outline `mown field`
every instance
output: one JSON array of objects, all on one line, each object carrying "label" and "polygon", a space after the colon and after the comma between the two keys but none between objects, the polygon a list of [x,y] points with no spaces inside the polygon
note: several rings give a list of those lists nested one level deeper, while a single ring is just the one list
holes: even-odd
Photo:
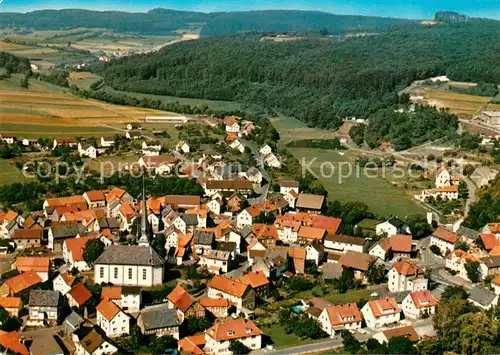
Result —
[{"label": "mown field", "polygon": [[14,75],[10,78],[0,81],[2,88],[0,95],[0,132],[29,137],[48,136],[52,137],[63,136],[86,136],[118,133],[129,122],[142,121],[147,115],[160,116],[173,113],[156,110],[114,105],[92,100],[83,99],[70,94],[69,90],[39,81],[30,80],[28,89],[21,88],[19,84],[21,75]]},{"label": "mown field", "polygon": [[[304,165],[309,166],[327,190],[329,199],[343,202],[354,201],[361,201],[367,204],[372,211],[380,216],[397,215],[402,218],[411,214],[424,213],[424,209],[412,200],[413,191],[395,187],[381,176],[382,171],[366,171],[362,169],[356,172],[355,161],[357,154],[343,150],[339,151],[305,148],[287,148]],[[324,139],[334,137],[336,133],[332,131],[324,131],[307,127],[300,121],[286,117],[272,118],[271,121],[280,134],[280,144],[285,144],[295,140],[304,139]],[[352,172],[348,177],[342,177],[348,174],[350,168]],[[333,165],[334,170],[330,169]],[[322,168],[324,174],[321,174]]]},{"label": "mown field", "polygon": [[22,171],[15,166],[13,160],[0,159],[0,185],[5,185],[12,184],[18,182],[26,182],[30,180],[23,175]]},{"label": "mown field", "polygon": [[[412,95],[418,95],[423,96],[426,103],[431,106],[435,106],[438,108],[447,108],[451,112],[456,114],[460,117],[469,118],[480,113],[481,110],[486,108],[489,98],[484,96],[465,94],[436,89],[417,89],[412,91]],[[453,85],[458,86],[468,87],[467,83],[461,83],[462,85]]]}]

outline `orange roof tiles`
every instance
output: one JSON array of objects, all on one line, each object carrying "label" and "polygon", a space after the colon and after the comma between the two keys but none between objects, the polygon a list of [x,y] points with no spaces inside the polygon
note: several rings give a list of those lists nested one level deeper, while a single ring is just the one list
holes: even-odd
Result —
[{"label": "orange roof tiles", "polygon": [[18,214],[17,212],[10,210],[5,214],[5,215],[3,219],[9,221],[9,222],[15,220],[17,218]]},{"label": "orange roof tiles", "polygon": [[356,303],[351,303],[347,304],[330,306],[326,307],[326,310],[331,323],[334,327],[342,325],[346,323],[361,322],[361,315]]},{"label": "orange roof tiles", "polygon": [[48,272],[50,264],[50,257],[17,257],[15,261],[15,266],[18,271],[23,272],[29,271],[42,272]]},{"label": "orange roof tiles", "polygon": [[368,301],[369,306],[373,314],[377,318],[388,315],[400,313],[400,310],[397,304],[397,301],[393,298],[383,298],[383,299]]},{"label": "orange roof tiles", "polygon": [[172,292],[167,296],[167,298],[175,307],[183,312],[185,312],[192,306],[195,301],[193,297],[183,288],[179,286],[176,286]]},{"label": "orange roof tiles", "polygon": [[352,251],[348,251],[342,255],[339,260],[338,263],[344,267],[348,268],[352,268],[357,270],[366,271],[368,270],[370,263],[375,261],[376,257],[366,254]]},{"label": "orange roof tiles", "polygon": [[29,239],[37,240],[41,240],[43,235],[43,229],[16,229],[12,235],[12,239],[22,240]]},{"label": "orange roof tiles", "polygon": [[342,220],[339,218],[330,217],[326,216],[318,215],[313,215],[308,223],[311,227],[322,228],[326,229],[329,234],[336,234],[341,224]]},{"label": "orange roof tiles", "polygon": [[418,341],[420,338],[416,331],[413,327],[409,326],[404,326],[406,327],[394,328],[390,329],[383,331],[383,332],[385,336],[388,340],[394,337],[398,337],[403,336],[407,337],[409,340],[414,341]]},{"label": "orange roof tiles", "polygon": [[87,289],[83,283],[78,283],[77,285],[72,288],[69,292],[69,294],[81,307],[86,302],[92,297],[92,293]]},{"label": "orange roof tiles", "polygon": [[109,286],[107,287],[103,287],[102,290],[101,295],[101,299],[105,299],[114,300],[121,299],[122,292],[122,288],[117,286]]},{"label": "orange roof tiles", "polygon": [[205,344],[205,336],[204,333],[185,337],[179,340],[178,344],[178,348],[181,353],[187,353],[191,354],[200,355],[205,354],[202,349]]},{"label": "orange roof tiles", "polygon": [[377,245],[383,249],[383,250],[387,252],[388,251],[391,249],[391,242],[390,238],[385,238],[381,240],[375,245]]},{"label": "orange roof tiles", "polygon": [[164,204],[166,204],[173,206],[171,207],[184,206],[195,206],[200,205],[201,200],[200,196],[192,195],[166,195],[159,198]]},{"label": "orange roof tiles", "polygon": [[191,244],[193,240],[193,233],[189,233],[185,234],[181,233],[178,233],[177,246],[180,248],[185,248]]},{"label": "orange roof tiles", "polygon": [[237,280],[233,280],[229,278],[223,276],[215,275],[213,279],[207,284],[207,286],[223,292],[232,295],[236,297],[242,297],[248,289],[249,285],[241,282]]},{"label": "orange roof tiles", "polygon": [[64,246],[65,244],[67,250],[70,252],[73,259],[73,261],[84,261],[83,255],[85,246],[88,241],[94,239],[99,238],[96,236],[88,236],[86,237],[74,238],[66,239],[64,242]]},{"label": "orange roof tiles", "polygon": [[152,156],[144,157],[143,160],[147,168],[152,168],[159,167],[163,165],[167,165],[176,163],[179,159],[173,155],[161,155],[159,156]]},{"label": "orange roof tiles", "polygon": [[458,234],[449,231],[445,229],[440,227],[435,230],[431,235],[435,237],[443,240],[450,243],[454,244],[459,238]]},{"label": "orange roof tiles", "polygon": [[256,336],[258,335],[262,335],[262,331],[250,320],[239,318],[217,323],[213,326],[204,331],[205,333],[212,338],[219,342]]},{"label": "orange roof tiles", "polygon": [[39,276],[35,271],[27,271],[5,281],[5,283],[9,288],[12,294],[16,294],[33,286],[44,281]]},{"label": "orange roof tiles", "polygon": [[135,214],[135,212],[131,205],[128,203],[123,203],[122,205],[121,203],[119,210],[121,214],[127,218],[130,218],[134,216]]},{"label": "orange roof tiles", "polygon": [[68,273],[61,274],[61,276],[64,281],[68,286],[72,286],[75,281],[75,279],[72,275],[67,272]]},{"label": "orange roof tiles", "polygon": [[306,226],[302,226],[299,230],[297,235],[299,238],[303,238],[317,240],[322,240],[326,232],[326,230],[321,228],[310,227]]},{"label": "orange roof tiles", "polygon": [[422,269],[417,265],[414,263],[407,261],[398,261],[400,262],[396,262],[393,266],[399,274],[408,276],[413,275],[417,275],[422,274],[424,273]]},{"label": "orange roof tiles", "polygon": [[23,355],[28,355],[30,354],[28,350],[24,344],[22,343],[18,332],[14,331],[6,333],[6,332],[0,334],[0,345],[2,345],[5,349],[9,349],[11,352]]},{"label": "orange roof tiles", "polygon": [[84,193],[84,194],[90,202],[98,202],[107,200],[105,195],[110,191],[104,190],[96,190],[92,191],[88,191]]},{"label": "orange roof tiles", "polygon": [[491,233],[481,233],[480,237],[484,245],[486,250],[490,250],[494,248],[498,243],[498,241],[496,235]]},{"label": "orange roof tiles", "polygon": [[273,239],[277,241],[279,240],[279,239],[276,227],[273,225],[260,224],[256,223],[258,224],[252,224],[252,231],[255,235],[257,239]]},{"label": "orange roof tiles", "polygon": [[120,312],[120,310],[117,305],[107,299],[103,299],[97,306],[96,308],[106,320],[110,321],[111,320]]},{"label": "orange roof tiles", "polygon": [[48,199],[46,201],[48,206],[54,207],[63,206],[74,205],[81,206],[85,206],[84,210],[86,208],[87,204],[83,196],[76,195],[78,196],[72,196],[56,198]]},{"label": "orange roof tiles", "polygon": [[21,306],[21,298],[19,297],[0,297],[0,306],[4,308],[20,308]]},{"label": "orange roof tiles", "polygon": [[458,185],[452,185],[450,186],[443,186],[435,189],[436,191],[443,192],[458,192]]},{"label": "orange roof tiles", "polygon": [[424,291],[415,291],[410,293],[410,296],[416,308],[419,309],[423,308],[428,307],[436,306],[438,303],[430,291],[426,290],[422,290]]},{"label": "orange roof tiles", "polygon": [[206,308],[227,308],[231,306],[231,302],[227,299],[223,298],[216,299],[205,297],[199,299],[199,301],[200,305]]},{"label": "orange roof tiles", "polygon": [[115,198],[117,199],[121,199],[126,192],[126,190],[117,187],[113,187],[106,195],[106,199],[108,203],[112,202]]},{"label": "orange roof tiles", "polygon": [[391,247],[393,252],[397,252],[410,253],[412,248],[412,236],[410,235],[392,235],[390,238]]},{"label": "orange roof tiles", "polygon": [[264,286],[269,284],[270,282],[263,272],[264,271],[254,271],[242,276],[238,280],[243,283],[250,285],[253,289]]}]

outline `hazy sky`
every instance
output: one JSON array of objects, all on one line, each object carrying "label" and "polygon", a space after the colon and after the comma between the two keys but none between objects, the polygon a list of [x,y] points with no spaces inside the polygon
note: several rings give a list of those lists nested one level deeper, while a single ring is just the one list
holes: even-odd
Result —
[{"label": "hazy sky", "polygon": [[317,10],[340,14],[354,14],[414,18],[420,19],[425,18],[432,18],[435,12],[441,10],[448,10],[460,12],[470,16],[495,18],[500,20],[500,0],[356,0],[352,1],[346,0],[292,0],[286,1],[270,0],[145,0],[9,0],[3,0],[0,6],[0,12],[26,12],[41,9],[81,8],[99,10],[112,10],[145,12],[150,9],[159,7],[173,9],[205,12],[224,11],[238,11],[262,9],[288,9]]}]

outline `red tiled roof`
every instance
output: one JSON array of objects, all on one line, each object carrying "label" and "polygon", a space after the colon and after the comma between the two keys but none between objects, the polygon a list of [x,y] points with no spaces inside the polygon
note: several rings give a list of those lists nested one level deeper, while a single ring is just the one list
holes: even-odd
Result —
[{"label": "red tiled roof", "polygon": [[223,292],[232,295],[236,297],[242,297],[248,289],[249,285],[241,282],[237,280],[233,280],[229,278],[222,276],[216,275],[207,285],[207,286]]},{"label": "red tiled roof", "polygon": [[12,235],[12,239],[26,239],[41,240],[42,238],[43,233],[43,229],[39,228],[40,229],[16,229]]},{"label": "red tiled roof", "polygon": [[5,349],[9,349],[11,352],[16,353],[23,355],[28,355],[30,354],[28,350],[24,344],[22,343],[18,332],[14,331],[6,333],[6,332],[0,334],[0,345],[2,345]]},{"label": "red tiled roof", "polygon": [[71,253],[74,262],[75,261],[82,261],[84,260],[83,255],[85,246],[88,241],[94,239],[99,238],[96,236],[88,236],[86,237],[74,238],[66,239],[64,242],[65,245],[67,250]]},{"label": "red tiled roof", "polygon": [[122,288],[117,286],[109,286],[107,287],[103,287],[102,290],[101,295],[101,299],[103,299],[116,300],[121,299],[122,292]]},{"label": "red tiled roof", "polygon": [[385,315],[396,314],[400,312],[400,310],[395,299],[393,298],[383,298],[383,299],[368,301],[369,306],[374,316],[378,318]]},{"label": "red tiled roof", "polygon": [[167,296],[167,298],[175,307],[183,312],[185,312],[192,306],[195,301],[193,297],[183,288],[179,286],[176,286],[172,292]]},{"label": "red tiled roof", "polygon": [[23,272],[29,271],[42,272],[48,272],[50,263],[50,257],[17,257],[15,262],[15,266],[18,271]]},{"label": "red tiled roof", "polygon": [[105,201],[107,197],[104,195],[110,191],[104,190],[95,190],[93,191],[88,191],[84,194],[88,199],[88,200],[92,202]]},{"label": "red tiled roof", "polygon": [[339,326],[346,323],[361,322],[361,315],[356,303],[352,303],[348,304],[330,306],[326,307],[326,310],[331,323],[334,327]]},{"label": "red tiled roof", "polygon": [[422,269],[417,265],[414,263],[407,261],[398,261],[400,262],[396,262],[393,266],[399,274],[408,276],[413,275],[417,275],[422,274],[424,273]]},{"label": "red tiled roof", "polygon": [[395,252],[410,253],[412,248],[412,236],[410,235],[393,235],[390,237],[391,247],[393,252]]},{"label": "red tiled roof", "polygon": [[115,317],[120,311],[120,310],[117,305],[107,299],[103,299],[97,306],[96,308],[99,313],[101,313],[103,317],[109,321]]},{"label": "red tiled roof", "polygon": [[443,240],[449,243],[450,243],[454,244],[459,238],[458,234],[449,231],[445,229],[440,227],[435,230],[431,235],[435,237]]},{"label": "red tiled roof", "polygon": [[481,233],[480,237],[484,245],[486,250],[490,250],[494,248],[497,244],[498,243],[496,235],[491,233]]},{"label": "red tiled roof", "polygon": [[219,342],[232,340],[255,336],[262,335],[262,331],[250,320],[239,318],[217,323],[213,326],[204,331],[205,333],[215,340]]},{"label": "red tiled roof", "polygon": [[252,227],[252,231],[255,235],[257,239],[273,239],[277,241],[279,240],[279,239],[276,227],[274,225],[258,224],[253,224]]},{"label": "red tiled roof", "polygon": [[227,308],[231,306],[231,302],[227,299],[223,298],[216,299],[205,297],[199,299],[199,301],[200,305],[206,308]]},{"label": "red tiled roof", "polygon": [[72,288],[69,292],[69,295],[81,306],[87,302],[92,296],[92,293],[87,289],[83,283],[78,283],[77,285]]},{"label": "red tiled roof", "polygon": [[179,340],[178,344],[178,348],[181,353],[187,353],[191,354],[200,355],[205,354],[202,349],[205,344],[205,336],[204,333],[186,337]]},{"label": "red tiled roof", "polygon": [[303,238],[315,240],[322,240],[326,232],[325,229],[312,227],[305,226],[301,226],[299,230],[297,235],[299,238]]},{"label": "red tiled roof", "polygon": [[344,267],[363,271],[367,271],[370,263],[375,261],[376,257],[366,254],[352,251],[348,251],[342,255],[339,260],[338,263]]},{"label": "red tiled roof", "polygon": [[37,284],[43,282],[39,275],[34,271],[28,271],[7,280],[5,282],[13,294],[16,294]]},{"label": "red tiled roof", "polygon": [[420,338],[414,328],[410,326],[405,326],[407,327],[394,328],[383,331],[384,334],[387,339],[388,340],[394,337],[398,337],[403,336],[407,337],[409,340],[414,341],[418,341]]},{"label": "red tiled roof", "polygon": [[20,308],[21,306],[21,298],[19,297],[0,297],[0,306],[4,308]]},{"label": "red tiled roof", "polygon": [[438,302],[436,300],[433,296],[431,292],[427,290],[422,290],[424,291],[415,291],[410,293],[410,296],[416,308],[419,309],[423,308],[428,307],[436,306]]},{"label": "red tiled roof", "polygon": [[250,285],[253,289],[267,285],[270,283],[268,279],[263,272],[264,271],[254,271],[242,276],[238,280],[246,284]]}]

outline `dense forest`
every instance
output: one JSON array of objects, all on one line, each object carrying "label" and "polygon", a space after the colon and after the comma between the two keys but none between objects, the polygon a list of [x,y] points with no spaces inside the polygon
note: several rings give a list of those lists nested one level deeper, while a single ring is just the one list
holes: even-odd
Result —
[{"label": "dense forest", "polygon": [[4,52],[0,52],[0,68],[4,69],[9,73],[13,73],[30,74],[31,72],[30,62],[29,59],[25,58],[18,57],[14,55]]},{"label": "dense forest", "polygon": [[231,100],[256,104],[299,119],[311,126],[327,128],[338,127],[343,117],[350,116],[365,118],[382,108],[398,103],[397,91],[415,80],[446,74],[453,80],[500,82],[500,66],[498,66],[500,22],[489,20],[470,20],[465,22],[440,24],[433,26],[410,25],[394,28],[376,36],[347,39],[343,41],[307,40],[284,43],[261,41],[255,36],[212,38],[186,42],[166,47],[158,52],[115,60],[101,70],[107,85],[119,90],[207,99]]},{"label": "dense forest", "polygon": [[[403,150],[423,143],[430,140],[434,140],[453,136],[458,128],[458,117],[445,111],[438,111],[429,107],[416,107],[415,112],[396,112],[391,109],[380,110],[369,117],[369,123],[365,126],[363,135],[366,142],[371,148],[379,147],[382,142],[392,142],[396,150]],[[357,141],[355,135],[352,140]]]},{"label": "dense forest", "polygon": [[403,24],[412,22],[412,20],[391,18],[347,15],[336,15],[324,12],[314,11],[272,10],[262,11],[232,12],[218,14],[205,24],[201,31],[201,37],[222,36],[230,36],[247,32],[310,32],[314,31],[326,34],[343,34],[348,31],[362,31],[371,30],[376,31],[389,26]]},{"label": "dense forest", "polygon": [[500,222],[500,174],[482,194],[479,200],[475,204],[471,205],[467,218],[464,222],[464,225],[478,230],[483,227],[488,223],[496,222]]},{"label": "dense forest", "polygon": [[52,29],[79,28],[78,27],[110,29],[119,32],[131,32],[145,34],[172,34],[175,30],[188,28],[197,29],[202,28],[202,36],[220,36],[233,35],[243,32],[250,32],[315,31],[322,30],[328,33],[341,34],[347,31],[356,31],[377,30],[393,25],[412,22],[412,20],[379,17],[361,16],[337,15],[321,12],[309,11],[276,10],[237,12],[223,12],[205,13],[164,9],[159,8],[151,10],[146,13],[132,13],[116,11],[95,11],[76,9],[54,10],[44,10],[29,12],[25,14],[4,12],[0,18],[0,26],[4,28],[14,26],[45,30]]}]

